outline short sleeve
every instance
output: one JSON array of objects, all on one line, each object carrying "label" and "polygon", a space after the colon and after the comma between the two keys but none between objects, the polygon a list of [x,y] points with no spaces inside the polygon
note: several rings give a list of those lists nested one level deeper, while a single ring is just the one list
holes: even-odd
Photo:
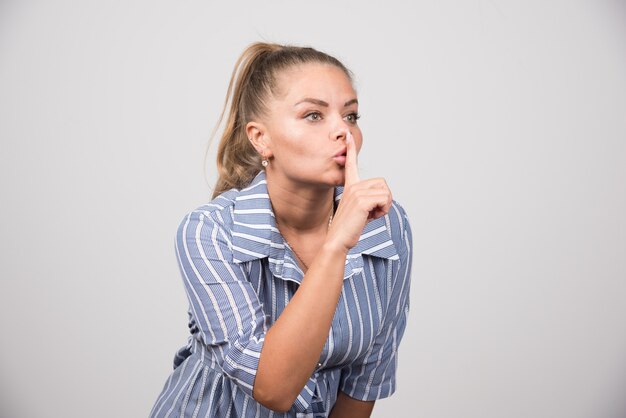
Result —
[{"label": "short sleeve", "polygon": [[342,370],[340,385],[341,391],[355,399],[365,401],[370,401],[387,397],[393,394],[396,388],[396,376],[398,357],[398,348],[404,334],[409,309],[410,278],[412,262],[412,232],[404,209],[398,206],[400,222],[402,232],[395,243],[399,253],[399,265],[392,280],[392,290],[383,324],[370,349],[354,362]]},{"label": "short sleeve", "polygon": [[206,346],[225,374],[240,388],[251,397],[255,378],[267,328],[266,319],[261,303],[247,276],[243,266],[232,262],[232,255],[229,238],[222,227],[207,213],[195,211],[188,214],[180,223],[176,238],[176,254],[190,305],[191,316],[198,330],[202,343]]}]

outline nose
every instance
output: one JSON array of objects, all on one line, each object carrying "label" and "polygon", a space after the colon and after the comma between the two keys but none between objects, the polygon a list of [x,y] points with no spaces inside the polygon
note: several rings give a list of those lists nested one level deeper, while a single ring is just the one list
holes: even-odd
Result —
[{"label": "nose", "polygon": [[333,132],[335,133],[332,133],[331,137],[334,141],[339,140],[346,140],[349,131],[347,128],[343,127]]}]

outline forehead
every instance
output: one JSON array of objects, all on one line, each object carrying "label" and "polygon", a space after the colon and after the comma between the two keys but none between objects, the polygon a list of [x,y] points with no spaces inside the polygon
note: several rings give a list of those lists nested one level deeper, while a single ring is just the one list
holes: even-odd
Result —
[{"label": "forehead", "polygon": [[303,97],[311,97],[326,100],[331,100],[336,97],[339,100],[345,100],[346,95],[356,96],[354,89],[350,80],[343,70],[331,64],[314,63],[295,66],[281,71],[276,76],[276,86],[275,99],[286,101],[299,100]]}]

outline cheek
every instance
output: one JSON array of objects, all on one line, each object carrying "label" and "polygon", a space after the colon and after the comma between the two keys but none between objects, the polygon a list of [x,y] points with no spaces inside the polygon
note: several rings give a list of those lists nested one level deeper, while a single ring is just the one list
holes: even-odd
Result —
[{"label": "cheek", "polygon": [[298,136],[296,133],[292,133],[289,138],[283,137],[277,145],[275,153],[275,157],[284,165],[297,169],[306,166],[315,160],[315,156],[319,151],[319,147],[312,146],[310,138]]},{"label": "cheek", "polygon": [[326,150],[322,144],[324,139],[322,135],[316,132],[315,132],[297,127],[290,130],[282,137],[281,146],[289,155],[300,157],[313,157],[319,154],[323,154]]}]

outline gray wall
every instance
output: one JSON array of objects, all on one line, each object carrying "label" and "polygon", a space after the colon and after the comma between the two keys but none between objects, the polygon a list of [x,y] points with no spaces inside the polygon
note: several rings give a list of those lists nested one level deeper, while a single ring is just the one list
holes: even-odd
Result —
[{"label": "gray wall", "polygon": [[[415,242],[411,317],[401,348],[397,394],[376,404],[374,417],[477,418],[616,418],[626,416],[626,16],[623,1],[532,1],[492,0],[399,2],[250,2],[243,4],[203,1],[5,1],[0,2],[0,225],[2,233],[0,299],[0,414],[9,417],[145,417],[170,372],[173,353],[186,341],[186,301],[174,254],[174,233],[183,213],[207,201],[210,193],[204,179],[203,154],[221,106],[233,62],[247,44],[258,39],[310,45],[339,56],[357,75],[365,142],[360,160],[362,177],[384,176],[411,218]],[[211,165],[207,171],[211,184],[216,175]]]}]

